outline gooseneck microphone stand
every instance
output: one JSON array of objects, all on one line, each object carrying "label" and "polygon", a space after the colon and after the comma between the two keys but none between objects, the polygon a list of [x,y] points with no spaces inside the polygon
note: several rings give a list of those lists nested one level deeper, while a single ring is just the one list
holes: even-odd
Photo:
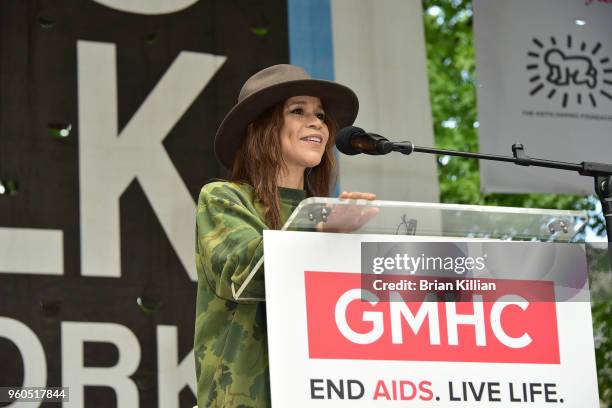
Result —
[{"label": "gooseneck microphone stand", "polygon": [[601,203],[606,226],[610,259],[612,264],[612,164],[608,164],[592,162],[570,163],[532,158],[526,155],[522,144],[512,144],[513,157],[470,152],[466,152],[417,146],[409,142],[400,142],[398,143],[393,143],[392,151],[396,151],[407,155],[416,152],[473,158],[481,160],[486,160],[508,162],[523,166],[532,166],[574,171],[583,176],[593,177],[595,187],[595,191]]}]

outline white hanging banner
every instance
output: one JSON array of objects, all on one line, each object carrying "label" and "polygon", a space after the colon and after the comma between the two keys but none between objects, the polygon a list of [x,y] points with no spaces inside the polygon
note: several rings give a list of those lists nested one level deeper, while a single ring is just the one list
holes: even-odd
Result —
[{"label": "white hanging banner", "polygon": [[[331,0],[331,8],[335,80],[352,88],[360,98],[360,110],[355,124],[369,132],[378,133],[394,141],[409,140],[418,145],[430,146],[434,144],[427,80],[425,44],[421,0]],[[397,153],[383,157],[363,155],[351,156],[339,155],[340,189],[348,191],[366,191],[375,193],[387,200],[439,202],[438,177],[435,157],[430,155],[414,155],[409,158]]]},{"label": "white hanging banner", "polygon": [[[519,142],[524,144],[527,155],[539,158],[578,163],[585,161],[612,163],[612,2],[600,0],[474,0],[474,27],[477,61],[480,150],[487,153],[511,155],[511,144]],[[539,192],[593,194],[593,180],[568,171],[522,167],[516,165],[483,161],[480,165],[482,190],[488,192]]]}]

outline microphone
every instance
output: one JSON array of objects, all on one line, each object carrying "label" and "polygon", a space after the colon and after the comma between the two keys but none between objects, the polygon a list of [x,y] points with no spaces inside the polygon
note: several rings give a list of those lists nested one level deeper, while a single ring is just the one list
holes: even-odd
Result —
[{"label": "microphone", "polygon": [[360,128],[352,126],[348,126],[339,131],[336,141],[336,147],[342,154],[353,155],[364,153],[370,155],[384,155],[390,153],[394,147],[394,143],[380,135],[366,132]]}]

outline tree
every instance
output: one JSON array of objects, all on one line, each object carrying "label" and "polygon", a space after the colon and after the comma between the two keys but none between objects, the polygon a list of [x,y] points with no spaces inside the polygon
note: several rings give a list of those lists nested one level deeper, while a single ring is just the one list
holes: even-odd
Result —
[{"label": "tree", "polygon": [[[472,0],[423,0],[427,62],[436,147],[453,150],[478,151],[478,127],[475,82],[475,56],[473,35]],[[589,226],[595,234],[602,235],[606,230],[597,205],[598,199],[594,196],[586,197],[570,195],[542,194],[484,194],[480,192],[478,160],[441,155],[438,159],[440,202],[468,204],[510,206],[514,207],[586,210],[589,216]],[[600,396],[603,402],[612,407],[612,364],[609,357],[612,353],[612,301],[599,301],[592,304]]]}]

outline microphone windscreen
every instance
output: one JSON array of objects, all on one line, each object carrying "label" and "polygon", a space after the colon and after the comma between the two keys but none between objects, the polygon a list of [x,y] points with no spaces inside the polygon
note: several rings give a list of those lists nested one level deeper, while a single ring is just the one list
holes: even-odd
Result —
[{"label": "microphone windscreen", "polygon": [[349,155],[355,155],[363,152],[362,151],[352,146],[351,142],[352,138],[358,135],[367,133],[363,129],[353,126],[349,126],[344,128],[339,131],[336,140],[336,146],[339,151],[344,154]]}]

